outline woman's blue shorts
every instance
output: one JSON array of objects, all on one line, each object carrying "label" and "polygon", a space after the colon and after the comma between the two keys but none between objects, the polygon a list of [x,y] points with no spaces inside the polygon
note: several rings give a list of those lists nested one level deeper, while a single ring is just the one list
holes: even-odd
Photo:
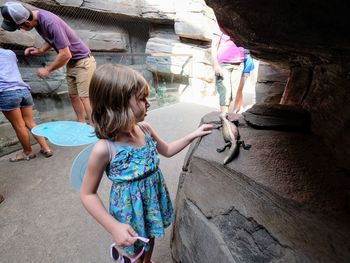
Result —
[{"label": "woman's blue shorts", "polygon": [[33,99],[29,90],[27,89],[18,89],[16,90],[9,90],[0,92],[0,110],[3,111],[9,111],[14,110],[18,108],[23,107],[33,106]]}]

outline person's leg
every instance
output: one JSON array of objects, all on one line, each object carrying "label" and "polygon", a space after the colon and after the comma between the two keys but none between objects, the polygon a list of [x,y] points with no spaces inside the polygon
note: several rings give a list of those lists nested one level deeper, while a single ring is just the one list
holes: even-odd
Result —
[{"label": "person's leg", "polygon": [[[22,116],[25,123],[25,125],[31,132],[31,129],[35,127],[37,125],[33,119],[33,115],[32,106],[27,106],[29,107],[22,107],[21,110]],[[42,152],[47,153],[52,153],[44,137],[35,135],[36,134],[32,134],[39,144],[41,148]],[[52,156],[52,154],[49,155]]]},{"label": "person's leg", "polygon": [[74,95],[70,94],[69,96],[71,101],[71,103],[77,117],[78,122],[86,123],[85,122],[85,111],[84,106],[79,96],[78,95]]},{"label": "person's leg", "polygon": [[228,109],[229,108],[225,105],[226,103],[226,88],[223,82],[223,76],[216,76],[216,88],[219,95],[219,100],[220,110],[222,113],[226,113]]},{"label": "person's leg", "polygon": [[16,90],[5,91],[0,93],[0,109],[11,124],[15,131],[18,139],[22,146],[23,150],[22,152],[17,154],[14,158],[9,158],[12,162],[31,159],[35,157],[35,154],[32,153],[29,134],[26,128],[20,108],[20,107],[25,106],[33,106],[33,101],[31,95],[28,89],[20,89]]},{"label": "person's leg", "polygon": [[22,146],[24,154],[29,155],[33,152],[31,147],[29,134],[26,128],[25,122],[24,122],[20,108],[18,108],[13,110],[7,111],[2,111],[4,115],[9,121],[14,129],[19,140]]},{"label": "person's leg", "polygon": [[230,92],[231,98],[229,105],[228,110],[230,113],[234,109],[234,105],[236,98],[237,93],[239,89],[242,75],[243,69],[243,63],[239,63],[241,64],[233,64],[232,66],[232,70],[230,76],[231,94]]},{"label": "person's leg", "polygon": [[73,109],[77,117],[78,122],[86,123],[85,122],[85,113],[84,106],[78,94],[76,83],[76,72],[75,65],[73,64],[68,63],[66,66],[67,70],[66,77],[68,86],[68,90],[69,98],[70,98]]},{"label": "person's leg", "polygon": [[76,85],[79,96],[82,103],[84,107],[85,112],[88,118],[89,123],[92,123],[91,116],[92,111],[89,98],[89,88],[91,80],[91,79],[96,68],[96,62],[93,56],[91,56],[87,58],[79,61],[77,66],[76,75]]},{"label": "person's leg", "polygon": [[150,249],[146,252],[145,253],[143,259],[143,263],[150,263],[152,262],[151,259],[154,247],[155,239],[153,238],[151,238],[149,242],[150,246]]},{"label": "person's leg", "polygon": [[218,92],[219,96],[219,100],[220,110],[222,113],[226,113],[227,112],[230,99],[230,92],[229,88],[230,84],[230,74],[228,70],[225,66],[226,65],[221,65],[222,71],[222,76],[216,76],[216,88]]},{"label": "person's leg", "polygon": [[244,73],[241,78],[239,86],[237,90],[234,102],[232,111],[235,113],[239,113],[240,110],[243,104],[243,90],[247,77]]},{"label": "person's leg", "polygon": [[254,62],[251,56],[250,57],[250,52],[247,50],[245,50],[245,56],[243,66],[243,71],[238,89],[237,90],[234,104],[233,105],[232,111],[235,113],[239,113],[240,109],[241,110],[243,103],[243,92],[247,78],[249,77],[251,71],[252,72],[253,71],[255,67]]},{"label": "person's leg", "polygon": [[91,116],[92,112],[91,106],[90,103],[89,97],[80,97],[80,99],[84,107],[84,109],[86,113],[87,117],[88,115],[88,121],[90,125],[92,122]]}]

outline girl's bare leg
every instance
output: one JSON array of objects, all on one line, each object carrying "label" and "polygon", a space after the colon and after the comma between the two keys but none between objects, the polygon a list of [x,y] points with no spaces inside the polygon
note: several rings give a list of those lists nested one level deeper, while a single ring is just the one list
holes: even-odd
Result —
[{"label": "girl's bare leg", "polygon": [[[154,238],[151,238],[149,242],[150,246],[150,250],[146,252],[144,252],[142,256],[137,260],[136,259],[135,263],[151,263],[151,257],[153,252],[154,242]],[[139,251],[134,255],[131,257],[135,257],[135,255],[139,254],[140,251]]]},{"label": "girl's bare leg", "polygon": [[151,238],[149,242],[150,246],[150,250],[146,252],[145,253],[143,258],[143,262],[141,263],[151,263],[151,259],[153,251],[154,245],[154,238]]}]

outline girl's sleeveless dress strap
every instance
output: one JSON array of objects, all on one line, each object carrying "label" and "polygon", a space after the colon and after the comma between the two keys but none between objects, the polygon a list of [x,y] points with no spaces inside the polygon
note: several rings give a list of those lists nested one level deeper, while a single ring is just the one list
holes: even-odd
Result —
[{"label": "girl's sleeveless dress strap", "polygon": [[140,124],[138,124],[138,125],[142,131],[145,135],[150,134],[150,132],[144,125]]},{"label": "girl's sleeveless dress strap", "polygon": [[109,160],[111,163],[112,159],[112,155],[111,144],[113,143],[108,140],[104,140],[104,141],[106,144],[108,149],[109,155]]}]

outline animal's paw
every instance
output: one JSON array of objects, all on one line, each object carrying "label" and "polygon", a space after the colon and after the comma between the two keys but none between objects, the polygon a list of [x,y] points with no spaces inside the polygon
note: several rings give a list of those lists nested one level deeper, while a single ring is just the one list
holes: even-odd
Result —
[{"label": "animal's paw", "polygon": [[248,150],[253,146],[249,144],[245,144],[244,141],[239,141],[239,144],[243,146],[241,147],[245,150]]}]

